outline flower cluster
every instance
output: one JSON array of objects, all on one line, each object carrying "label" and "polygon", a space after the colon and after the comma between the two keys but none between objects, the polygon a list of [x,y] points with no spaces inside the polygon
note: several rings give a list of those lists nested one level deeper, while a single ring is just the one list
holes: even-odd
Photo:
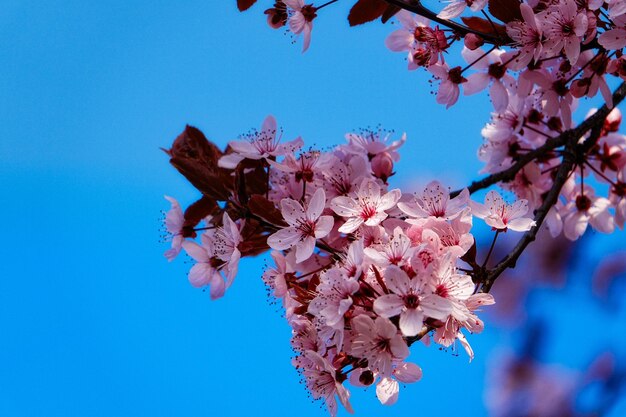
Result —
[{"label": "flower cluster", "polygon": [[[622,68],[625,62],[620,50],[626,45],[626,9],[621,2],[576,2],[572,0],[522,3],[500,32],[494,33],[501,42],[486,50],[480,47],[485,41],[474,33],[466,34],[461,54],[467,65],[452,67],[444,60],[443,52],[447,52],[458,38],[455,34],[430,26],[428,20],[404,10],[398,12],[397,17],[402,26],[388,37],[387,46],[393,51],[408,51],[409,70],[424,66],[440,82],[436,100],[449,107],[456,103],[462,90],[464,95],[471,95],[487,88],[494,108],[491,119],[482,132],[484,142],[477,156],[486,164],[482,172],[495,174],[521,163],[522,167],[511,181],[501,184],[521,198],[528,200],[532,211],[538,209],[554,183],[554,176],[566,151],[558,137],[573,126],[573,111],[581,97],[594,97],[599,93],[610,108],[613,102],[607,78],[611,76],[626,79]],[[575,240],[583,234],[589,225],[601,233],[611,233],[616,227],[623,228],[626,217],[626,136],[616,133],[622,117],[616,108],[604,122],[604,127],[590,139],[591,132],[580,136],[580,143],[593,142],[592,146],[577,155],[574,169],[563,186],[557,203],[551,208],[546,220],[553,237],[563,232],[568,239]],[[438,16],[447,19],[458,16],[465,6],[464,2],[451,2]],[[484,2],[472,2],[472,10],[484,7]],[[537,157],[519,162],[535,152]]]},{"label": "flower cluster", "polygon": [[273,116],[269,116],[260,128],[229,144],[224,154],[195,128],[187,127],[168,151],[172,162],[204,195],[184,212],[174,198],[166,197],[173,204],[166,217],[166,227],[172,238],[172,248],[165,253],[170,260],[183,250],[196,261],[188,274],[191,285],[210,288],[211,299],[220,298],[232,284],[242,257],[255,255],[270,249],[274,264],[262,276],[273,296],[281,301],[293,331],[292,346],[297,355],[293,362],[315,399],[323,399],[332,415],[336,413],[337,399],[350,411],[348,381],[354,386],[376,385],[376,394],[383,404],[392,405],[398,398],[400,384],[420,380],[422,369],[408,360],[410,344],[420,340],[450,347],[458,341],[472,360],[474,354],[464,334],[482,332],[483,324],[477,313],[483,305],[494,304],[493,296],[478,291],[479,284],[459,266],[462,260],[475,267],[476,248],[471,231],[473,210],[497,231],[527,231],[535,224],[525,216],[528,205],[523,199],[509,207],[495,191],[489,194],[485,205],[470,201],[467,189],[452,198],[448,189],[435,180],[417,194],[405,194],[387,185],[405,137],[392,141],[391,134],[379,130],[346,134],[347,143],[327,152],[304,150],[301,137],[285,142]]},{"label": "flower cluster", "polygon": [[[397,402],[400,383],[417,382],[423,375],[418,365],[408,361],[410,347],[418,341],[447,347],[461,345],[472,360],[474,353],[465,335],[482,332],[484,325],[477,313],[483,305],[494,304],[490,286],[506,268],[512,267],[545,221],[552,234],[575,240],[589,227],[608,234],[626,222],[626,137],[617,133],[622,115],[611,107],[626,97],[626,82],[612,94],[607,78],[626,79],[626,61],[621,50],[626,44],[626,1],[535,0],[523,3],[511,0],[491,1],[486,15],[486,1],[451,1],[437,16],[418,2],[357,0],[347,19],[354,25],[381,17],[384,22],[395,15],[402,27],[389,35],[385,44],[393,51],[407,53],[408,69],[425,68],[439,83],[435,101],[450,107],[461,97],[488,89],[494,111],[482,134],[484,141],[478,153],[488,177],[454,193],[435,180],[417,194],[407,194],[389,185],[405,136],[393,141],[390,133],[379,130],[346,134],[347,142],[329,151],[305,150],[301,137],[287,142],[273,117],[222,150],[189,125],[167,152],[171,162],[203,195],[184,211],[175,199],[166,197],[172,205],[165,222],[173,245],[164,255],[171,261],[183,250],[196,261],[188,274],[191,285],[210,288],[211,299],[222,297],[234,281],[242,258],[270,251],[275,264],[263,273],[263,281],[283,306],[292,332],[293,362],[314,398],[323,400],[332,416],[337,413],[338,401],[351,413],[349,385],[376,386],[376,395],[383,405]],[[278,0],[265,12],[271,28],[288,26],[293,34],[303,34],[305,51],[310,45],[313,22],[320,10],[338,0],[316,6],[300,0]],[[484,261],[477,263],[477,248],[471,232],[474,217],[483,220],[496,234]],[[492,269],[487,268],[499,233],[525,232],[517,246]],[[576,126],[573,113],[580,98],[601,95],[606,105],[588,114],[586,121]],[[508,205],[497,191],[488,191],[483,204],[470,200],[470,193],[498,183],[519,199]],[[463,65],[452,65],[452,51],[458,44]],[[452,20],[466,13],[479,11],[487,17],[462,17],[463,25]],[[250,6],[255,0],[237,4]]]}]

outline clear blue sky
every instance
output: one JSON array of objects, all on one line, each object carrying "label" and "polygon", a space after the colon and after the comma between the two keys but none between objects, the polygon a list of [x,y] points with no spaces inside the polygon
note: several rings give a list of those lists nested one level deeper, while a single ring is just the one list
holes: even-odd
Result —
[{"label": "clear blue sky", "polygon": [[[310,402],[290,363],[289,331],[277,307],[268,303],[260,277],[264,259],[248,260],[225,298],[216,302],[187,283],[186,272],[192,264],[181,257],[169,265],[162,255],[160,211],[169,208],[162,195],[173,195],[187,205],[199,195],[170,165],[162,151],[189,122],[221,145],[259,124],[268,113],[274,114],[289,138],[302,135],[307,143],[325,146],[342,142],[345,131],[379,124],[409,135],[394,184],[416,187],[438,176],[455,187],[465,184],[481,168],[475,154],[490,108],[486,97],[473,97],[448,111],[434,102],[425,74],[406,72],[402,54],[387,52],[383,40],[393,27],[375,24],[349,30],[345,19],[348,3],[324,10],[316,21],[310,50],[302,56],[300,41],[292,45],[290,35],[266,27],[262,3],[243,15],[235,10],[235,0],[215,2],[79,1],[51,2],[5,1],[0,12],[0,186],[4,227],[0,291],[0,416],[245,416],[262,410],[273,416],[325,416],[326,412]],[[471,339],[478,356],[470,366],[465,356],[418,347],[411,358],[424,368],[424,380],[401,391],[399,404],[388,409],[377,404],[374,391],[354,390],[354,407],[359,415],[404,416],[411,412],[440,413],[445,404],[431,399],[445,391],[445,397],[471,407],[463,415],[484,415],[481,397],[486,360],[499,336],[495,330]]]}]

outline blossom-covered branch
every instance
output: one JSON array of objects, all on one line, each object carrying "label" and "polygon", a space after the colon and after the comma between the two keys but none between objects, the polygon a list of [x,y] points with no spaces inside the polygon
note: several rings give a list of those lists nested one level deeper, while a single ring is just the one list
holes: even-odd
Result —
[{"label": "blossom-covered branch", "polygon": [[[218,299],[233,285],[242,259],[269,251],[275,263],[263,273],[263,280],[285,309],[285,316],[292,329],[293,362],[314,398],[323,400],[333,416],[340,402],[351,413],[348,386],[376,386],[376,396],[386,406],[398,401],[400,383],[418,382],[422,375],[420,367],[406,359],[417,340],[431,341],[445,348],[461,345],[471,359],[474,355],[466,334],[482,332],[484,325],[479,316],[482,307],[496,302],[488,292],[503,271],[513,266],[544,223],[552,235],[577,240],[589,227],[610,234],[626,222],[626,136],[618,133],[622,113],[613,108],[626,97],[624,83],[612,95],[607,78],[626,79],[626,60],[621,52],[626,45],[626,1],[577,3],[573,0],[524,3],[505,1],[452,1],[436,15],[416,0],[357,0],[347,18],[352,25],[380,18],[383,22],[395,16],[401,26],[385,39],[388,49],[405,54],[409,70],[424,69],[432,75],[437,87],[436,102],[451,108],[462,96],[487,91],[493,107],[478,154],[488,176],[453,194],[436,178],[417,194],[409,194],[389,185],[406,135],[396,139],[382,129],[347,133],[346,142],[326,151],[305,148],[302,137],[286,140],[274,117],[268,116],[260,127],[230,142],[224,150],[206,139],[199,130],[188,126],[167,151],[171,162],[202,194],[186,211],[172,197],[165,224],[172,243],[165,256],[171,261],[183,250],[196,261],[188,274],[192,286],[209,287],[211,298]],[[303,52],[310,48],[314,21],[336,2],[330,1],[317,6],[300,0],[277,0],[264,12],[271,28],[285,27],[303,39]],[[525,233],[513,250],[492,268],[488,265],[503,233]],[[574,113],[581,98],[600,95],[606,104],[575,127]],[[495,233],[488,248],[477,247],[472,231],[475,219],[483,220]],[[498,184],[516,197],[510,204],[495,190],[489,190],[483,203],[469,199],[472,192]],[[254,0],[237,2],[242,10],[255,4]],[[460,15],[479,12],[481,17]],[[452,21],[459,17],[465,26]]]}]

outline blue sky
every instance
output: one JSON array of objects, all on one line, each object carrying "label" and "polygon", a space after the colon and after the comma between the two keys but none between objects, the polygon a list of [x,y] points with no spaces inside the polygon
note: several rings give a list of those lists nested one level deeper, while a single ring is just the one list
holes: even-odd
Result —
[{"label": "blue sky", "polygon": [[[311,403],[290,364],[289,331],[278,308],[268,302],[260,277],[265,259],[248,260],[225,298],[213,303],[207,294],[188,285],[185,273],[192,264],[181,257],[171,264],[162,257],[161,212],[169,207],[162,195],[172,195],[187,205],[199,195],[169,164],[162,151],[189,122],[221,146],[259,124],[267,114],[274,114],[290,139],[301,134],[307,143],[325,147],[342,142],[345,131],[379,124],[409,136],[394,185],[414,188],[436,177],[448,181],[453,188],[467,183],[481,167],[475,155],[490,108],[486,96],[472,97],[448,111],[435,103],[425,74],[406,72],[403,56],[385,50],[384,39],[394,28],[377,24],[349,29],[345,20],[348,4],[327,9],[316,19],[311,50],[301,55],[301,42],[265,26],[262,4],[241,15],[232,1],[216,2],[51,2],[5,1],[0,12],[0,91],[0,182],[5,229],[0,286],[0,415],[13,416],[219,416],[237,416],[265,410],[272,415],[326,416],[326,412]],[[482,392],[486,360],[498,338],[497,330],[488,330],[484,336],[470,338],[478,356],[470,366],[465,355],[418,347],[411,357],[424,368],[424,380],[403,390],[398,405],[387,409],[376,403],[374,390],[353,392],[358,415],[405,415],[410,411],[441,412],[442,404],[431,399],[439,393],[471,408],[463,415],[483,415]]]}]

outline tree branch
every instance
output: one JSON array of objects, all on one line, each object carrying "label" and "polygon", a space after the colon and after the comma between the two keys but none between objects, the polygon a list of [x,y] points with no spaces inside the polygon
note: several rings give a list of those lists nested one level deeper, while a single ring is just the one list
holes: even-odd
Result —
[{"label": "tree branch", "polygon": [[[554,138],[547,139],[544,145],[538,148],[520,156],[518,160],[510,167],[502,171],[490,175],[480,180],[472,182],[468,188],[470,194],[500,182],[507,182],[513,180],[519,171],[520,171],[529,163],[545,155],[549,152],[571,141],[578,140],[591,129],[596,128],[601,129],[607,116],[612,109],[623,101],[626,97],[626,82],[622,82],[613,94],[613,102],[614,106],[610,107],[605,104],[597,111],[592,115],[579,124],[576,128],[565,131],[558,136]],[[463,190],[456,190],[451,193],[452,198],[458,195]]]},{"label": "tree branch", "polygon": [[461,35],[465,35],[470,33],[478,35],[486,42],[494,45],[503,46],[507,44],[501,37],[475,30],[461,24],[448,20],[439,18],[436,13],[435,13],[421,4],[421,0],[385,0],[387,3],[395,5],[405,10],[412,12],[429,19],[453,30]]},{"label": "tree branch", "polygon": [[[606,104],[593,115],[580,124],[577,128],[569,130],[560,135],[565,141],[565,149],[563,153],[563,159],[558,169],[552,186],[541,205],[535,212],[535,219],[536,225],[524,234],[516,246],[493,268],[489,270],[486,278],[481,287],[481,292],[489,292],[494,282],[506,269],[514,267],[517,261],[525,249],[536,237],[538,231],[542,225],[551,207],[555,205],[559,197],[562,188],[576,164],[584,160],[585,155],[597,142],[600,138],[604,121],[611,110]],[[626,82],[622,82],[613,95],[614,105],[619,104],[626,95]],[[591,129],[591,134],[584,142],[579,143],[580,138]]]}]

